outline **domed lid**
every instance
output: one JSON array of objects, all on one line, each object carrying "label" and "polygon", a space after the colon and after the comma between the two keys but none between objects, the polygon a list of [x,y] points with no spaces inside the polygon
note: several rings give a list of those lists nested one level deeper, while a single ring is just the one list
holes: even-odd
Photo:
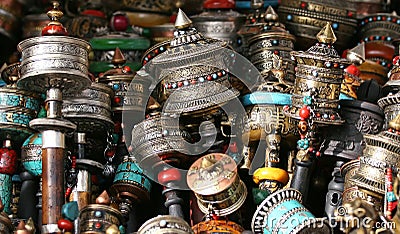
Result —
[{"label": "domed lid", "polygon": [[231,187],[233,183],[237,180],[238,176],[237,171],[237,166],[234,160],[230,156],[223,154],[217,153],[213,153],[204,156],[195,161],[189,169],[187,175],[187,181],[189,188],[198,194],[203,195],[212,195],[217,194]]}]

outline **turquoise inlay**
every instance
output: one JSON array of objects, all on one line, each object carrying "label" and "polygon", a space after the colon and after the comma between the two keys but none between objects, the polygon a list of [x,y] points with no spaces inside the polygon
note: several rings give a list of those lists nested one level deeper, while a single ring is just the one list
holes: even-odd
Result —
[{"label": "turquoise inlay", "polygon": [[73,221],[78,218],[79,214],[79,210],[77,201],[72,201],[67,203],[62,206],[62,216],[70,221]]},{"label": "turquoise inlay", "polygon": [[40,176],[42,173],[42,162],[41,160],[38,160],[34,161],[26,161],[22,163],[25,169],[31,174],[35,176]]},{"label": "turquoise inlay", "polygon": [[340,93],[339,98],[339,100],[355,100],[355,99],[343,93]]},{"label": "turquoise inlay", "polygon": [[292,95],[283,93],[267,92],[253,92],[255,93],[247,94],[240,98],[244,106],[260,104],[266,104],[283,105],[281,106],[287,105],[291,105],[291,96]]},{"label": "turquoise inlay", "polygon": [[0,112],[0,122],[5,123],[16,123],[28,126],[29,122],[34,118],[31,116],[25,115],[25,113],[20,113],[4,112]]},{"label": "turquoise inlay", "polygon": [[121,181],[131,181],[135,183],[137,183],[143,186],[147,191],[151,191],[151,183],[149,179],[143,174],[143,170],[139,167],[138,167],[136,163],[132,162],[123,162],[118,166],[116,174],[114,178],[114,183]]},{"label": "turquoise inlay", "polygon": [[6,92],[2,94],[0,89],[0,105],[14,107],[23,107],[31,110],[38,111],[40,108],[40,104],[39,100],[22,95],[10,94]]},{"label": "turquoise inlay", "polygon": [[1,78],[0,80],[0,87],[2,87],[6,85],[6,84]]},{"label": "turquoise inlay", "polygon": [[[251,9],[251,2],[250,0],[248,1],[236,1],[235,5],[237,9]],[[264,8],[268,7],[270,5],[274,7],[278,6],[279,1],[277,0],[264,0]]]},{"label": "turquoise inlay", "polygon": [[37,134],[33,134],[26,139],[23,144],[23,146],[26,146],[30,144],[35,145],[40,145],[41,147],[42,143],[42,134],[40,133],[35,133]]},{"label": "turquoise inlay", "polygon": [[282,234],[289,233],[297,226],[303,223],[305,220],[315,218],[309,211],[302,211],[295,213],[291,216],[286,219],[287,220],[282,220],[282,217],[290,211],[296,208],[300,208],[304,206],[296,200],[288,200],[290,201],[285,201],[280,204],[276,207],[273,210],[269,215],[265,217],[265,222],[263,232],[265,234],[270,234],[279,222],[284,221],[280,226],[278,233]]},{"label": "turquoise inlay", "polygon": [[11,205],[12,191],[12,178],[10,175],[4,174],[0,174],[0,198],[4,206],[4,212],[8,214],[11,214],[10,203]]}]

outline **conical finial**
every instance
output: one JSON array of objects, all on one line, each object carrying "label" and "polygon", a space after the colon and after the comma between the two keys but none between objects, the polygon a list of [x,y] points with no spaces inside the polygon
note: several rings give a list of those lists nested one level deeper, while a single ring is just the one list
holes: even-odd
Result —
[{"label": "conical finial", "polygon": [[114,64],[116,66],[120,65],[120,66],[126,63],[126,60],[120,49],[117,47],[114,52],[114,55],[112,60],[112,64]]},{"label": "conical finial", "polygon": [[175,23],[175,28],[180,29],[188,28],[188,27],[192,25],[192,22],[184,12],[179,8],[179,9]]},{"label": "conical finial", "polygon": [[331,26],[330,22],[327,22],[327,23],[317,35],[318,36],[316,36],[319,42],[322,43],[331,44],[335,43],[337,39],[333,30]]},{"label": "conical finial", "polygon": [[360,65],[365,61],[365,44],[363,41],[362,43],[353,48],[348,51],[346,56],[349,61],[353,63],[353,64]]},{"label": "conical finial", "polygon": [[30,217],[25,225],[25,228],[31,233],[35,233],[36,229],[35,230],[35,225],[33,220],[32,217]]},{"label": "conical finial", "polygon": [[277,14],[271,6],[269,6],[266,11],[265,14],[265,20],[268,21],[276,21],[278,20],[278,16]]}]

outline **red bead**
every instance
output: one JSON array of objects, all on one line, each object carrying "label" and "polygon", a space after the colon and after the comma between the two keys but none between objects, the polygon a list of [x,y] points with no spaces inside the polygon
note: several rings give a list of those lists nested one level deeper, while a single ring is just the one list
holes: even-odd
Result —
[{"label": "red bead", "polygon": [[307,106],[303,106],[300,110],[299,112],[299,116],[304,119],[308,119],[310,116],[310,111]]},{"label": "red bead", "polygon": [[349,16],[347,17],[353,17],[353,12],[349,11],[347,15]]},{"label": "red bead", "polygon": [[320,116],[320,113],[316,113],[316,117],[319,118],[320,118],[321,114]]},{"label": "red bead", "polygon": [[123,69],[123,71],[127,73],[130,72],[131,72],[131,68],[128,66],[124,66]]},{"label": "red bead", "polygon": [[150,53],[149,55],[148,53],[147,58],[151,59],[152,57]]},{"label": "red bead", "polygon": [[396,22],[397,20],[398,19],[394,18],[393,17],[392,22]]},{"label": "red bead", "polygon": [[222,72],[217,72],[217,76],[221,77],[222,76]]},{"label": "red bead", "polygon": [[4,174],[13,175],[15,172],[17,168],[17,154],[15,150],[7,148],[0,148],[0,174]]},{"label": "red bead", "polygon": [[275,55],[279,55],[279,51],[275,50],[274,53]]},{"label": "red bead", "polygon": [[382,20],[385,21],[386,20],[386,16],[382,16]]},{"label": "red bead", "polygon": [[196,84],[196,80],[192,79],[194,80],[191,80],[191,84]]},{"label": "red bead", "polygon": [[233,0],[206,0],[203,4],[203,8],[206,9],[234,9],[235,7],[235,1]]},{"label": "red bead", "polygon": [[175,168],[171,168],[160,172],[158,175],[158,181],[162,184],[166,184],[170,182],[177,181],[181,181],[181,174],[179,170]]},{"label": "red bead", "polygon": [[338,63],[334,63],[333,66],[334,68],[338,68],[339,66],[339,64]]},{"label": "red bead", "polygon": [[81,12],[82,15],[96,16],[94,17],[106,18],[106,14],[103,12],[98,10],[88,9]]},{"label": "red bead", "polygon": [[238,151],[237,143],[235,142],[234,142],[230,144],[229,147],[230,152],[235,153],[239,152]]},{"label": "red bead", "polygon": [[330,117],[331,120],[335,120],[336,116],[335,118],[335,115],[332,114]]},{"label": "red bead", "polygon": [[157,49],[153,52],[156,54],[160,53],[159,52],[159,50]]},{"label": "red bead", "polygon": [[254,23],[256,22],[256,19],[252,18],[254,19],[251,19],[251,22]]},{"label": "red bead", "polygon": [[105,154],[107,157],[113,157],[115,155],[115,151],[113,150],[107,150]]},{"label": "red bead", "polygon": [[73,229],[73,223],[70,221],[65,219],[62,219],[58,220],[57,224],[59,229],[66,231],[72,231]]},{"label": "red bead", "polygon": [[213,80],[212,79],[212,76],[210,75],[208,75],[206,79],[209,81]]},{"label": "red bead", "polygon": [[147,63],[147,61],[143,61],[143,65],[146,65]]},{"label": "red bead", "polygon": [[118,104],[121,102],[121,98],[119,97],[114,97],[114,102]]},{"label": "red bead", "polygon": [[173,88],[172,87],[172,84],[168,84],[167,87],[169,89]]},{"label": "red bead", "polygon": [[378,19],[375,17],[373,17],[373,21],[376,21]]},{"label": "red bead", "polygon": [[127,16],[123,14],[117,14],[113,16],[112,15],[111,22],[111,26],[113,30],[118,31],[126,31],[128,29],[129,25],[129,20]]},{"label": "red bead", "polygon": [[360,70],[356,67],[358,66],[356,66],[352,64],[353,65],[351,65],[346,68],[345,69],[344,71],[350,74],[358,77],[358,75],[359,77],[361,73]]},{"label": "red bead", "polygon": [[322,155],[321,154],[318,150],[316,153],[317,158],[318,157]]},{"label": "red bead", "polygon": [[395,56],[392,61],[393,65],[399,65],[399,62],[398,64],[399,60],[399,56]]},{"label": "red bead", "polygon": [[289,106],[287,105],[286,104],[283,108],[284,111],[288,111],[289,110]]},{"label": "red bead", "polygon": [[309,152],[312,153],[314,149],[315,148],[309,147]]},{"label": "red bead", "polygon": [[305,2],[301,2],[300,7],[304,9],[305,8],[307,7],[307,3]]},{"label": "red bead", "polygon": [[50,24],[52,25],[45,26],[42,30],[41,35],[44,36],[52,36],[50,35],[59,36],[68,36],[68,32],[67,32],[66,28],[65,28],[61,25],[56,25]]},{"label": "red bead", "polygon": [[374,36],[370,36],[369,39],[371,41],[375,40],[374,39]]},{"label": "red bead", "polygon": [[182,87],[183,86],[183,82],[179,81],[181,82],[178,82],[178,87]]},{"label": "red bead", "polygon": [[102,225],[100,222],[96,222],[94,226],[95,226],[96,229],[100,229],[102,226]]}]

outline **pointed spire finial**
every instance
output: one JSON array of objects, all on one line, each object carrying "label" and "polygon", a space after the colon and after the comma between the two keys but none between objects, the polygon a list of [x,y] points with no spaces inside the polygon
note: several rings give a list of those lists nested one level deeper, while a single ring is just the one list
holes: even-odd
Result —
[{"label": "pointed spire finial", "polygon": [[331,44],[335,43],[337,39],[333,30],[331,26],[330,22],[327,22],[327,23],[317,35],[318,36],[316,36],[319,42],[322,43]]},{"label": "pointed spire finial", "polygon": [[268,21],[277,21],[278,19],[278,15],[272,7],[273,6],[269,6],[266,11],[265,14],[265,20]]},{"label": "pointed spire finial", "polygon": [[179,9],[175,23],[175,28],[180,29],[188,28],[188,27],[192,25],[192,22],[184,12],[179,8]]},{"label": "pointed spire finial", "polygon": [[365,44],[363,41],[362,43],[353,48],[349,50],[348,51],[346,56],[349,61],[357,65],[361,65],[365,60]]},{"label": "pointed spire finial", "polygon": [[112,62],[115,66],[122,65],[126,63],[126,60],[120,49],[117,47],[116,47],[112,61]]}]

